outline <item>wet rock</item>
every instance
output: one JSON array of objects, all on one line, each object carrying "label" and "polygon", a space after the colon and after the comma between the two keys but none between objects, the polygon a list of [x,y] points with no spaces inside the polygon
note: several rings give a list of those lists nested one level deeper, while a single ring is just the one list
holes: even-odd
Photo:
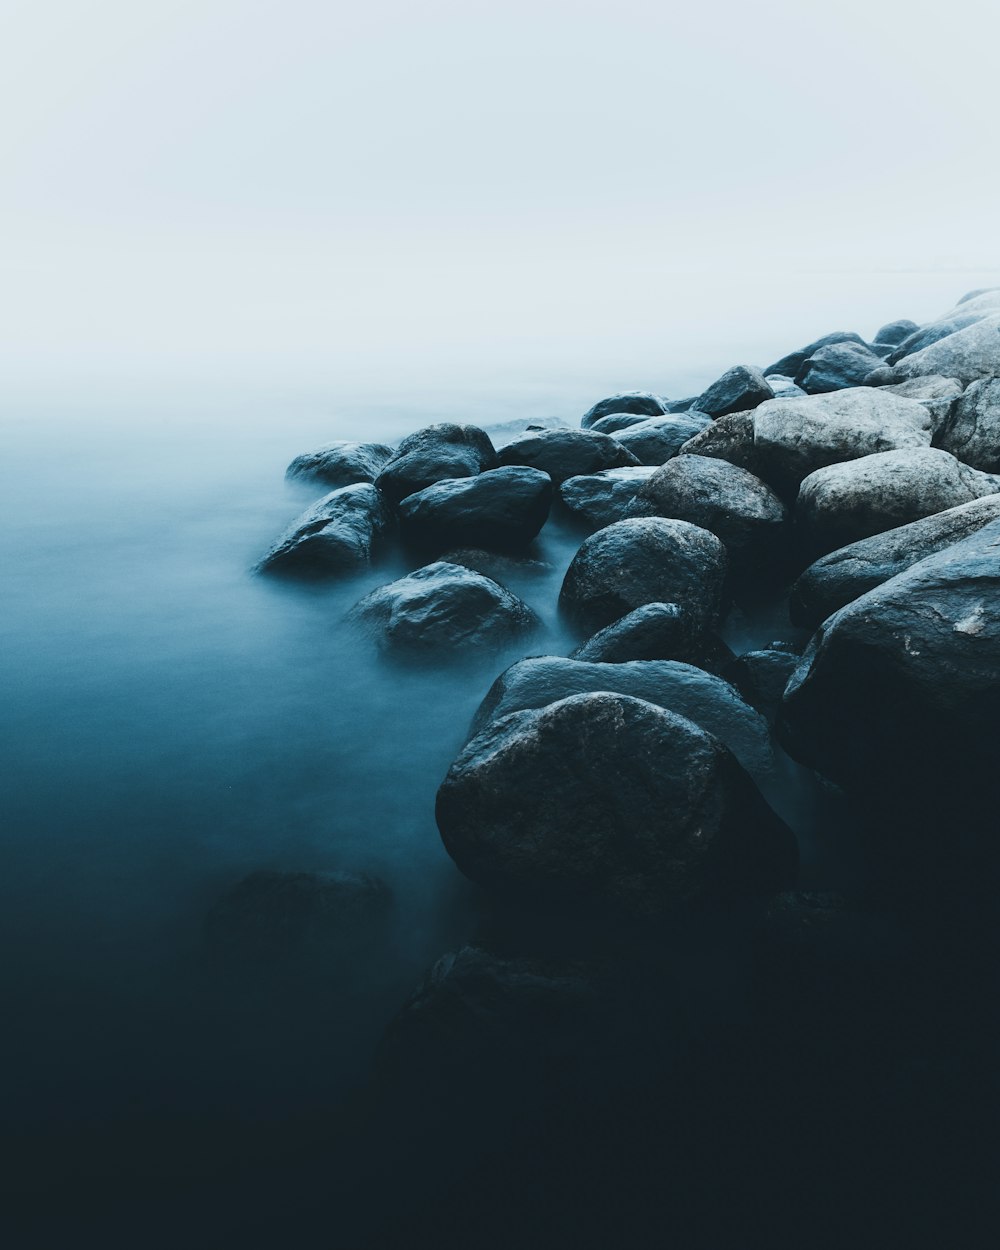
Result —
[{"label": "wet rock", "polygon": [[755,408],[761,403],[774,397],[774,392],[759,369],[749,366],[740,365],[730,369],[712,384],[694,403],[694,407],[714,418],[726,416],[730,414]]},{"label": "wet rock", "polygon": [[688,412],[695,408],[698,400],[698,396],[691,396],[678,399],[665,401],[665,409],[668,414],[678,414]]},{"label": "wet rock", "polygon": [[1000,493],[979,498],[910,523],[878,534],[833,551],[808,567],[792,587],[788,609],[793,623],[806,628],[815,628],[839,609],[906,570],[925,558],[953,545],[992,522],[1000,519]]},{"label": "wet rock", "polygon": [[787,644],[773,643],[770,646],[745,653],[736,658],[722,670],[724,677],[733,684],[748,704],[760,712],[770,723],[774,723],[780,711],[784,690],[793,672],[797,669],[801,658],[796,649]]},{"label": "wet rock", "polygon": [[949,414],[935,438],[935,445],[951,453],[964,463],[988,473],[1000,473],[1000,378],[996,377],[973,382],[953,405]]},{"label": "wet rock", "polygon": [[732,654],[721,640],[706,631],[702,623],[674,603],[651,603],[642,606],[599,631],[573,652],[571,658],[580,661],[602,663],[617,663],[652,660],[673,660],[686,662],[713,671],[732,658]]},{"label": "wet rock", "polygon": [[919,331],[920,327],[911,320],[901,319],[882,326],[876,333],[873,340],[873,345],[884,345],[897,346],[910,336]]},{"label": "wet rock", "polygon": [[726,549],[716,536],[687,522],[656,517],[620,520],[586,539],[569,565],[560,594],[560,607],[583,628],[595,631],[648,602],[674,602],[710,627],[718,621],[727,569]]},{"label": "wet rock", "polygon": [[403,439],[391,460],[386,463],[375,483],[388,500],[393,504],[444,479],[467,478],[497,467],[496,452],[488,435],[476,426],[441,423],[423,428]]},{"label": "wet rock", "polygon": [[655,515],[687,521],[717,535],[725,545],[734,571],[758,573],[765,564],[778,566],[784,558],[788,535],[788,514],[785,505],[765,483],[747,471],[726,461],[697,455],[683,454],[666,463],[639,489],[628,511],[632,516]]},{"label": "wet rock", "polygon": [[1000,480],[972,469],[940,449],[924,448],[886,452],[819,469],[803,481],[795,506],[795,519],[811,549],[825,552],[1000,491]]},{"label": "wet rock", "polygon": [[789,377],[794,379],[807,360],[825,347],[842,343],[855,343],[867,348],[866,341],[854,332],[835,332],[821,338],[798,350],[787,355],[763,370],[764,376],[777,375]]},{"label": "wet rock", "polygon": [[557,430],[522,436],[503,448],[498,459],[501,465],[526,465],[547,473],[557,485],[571,477],[596,473],[608,469],[638,464],[639,460],[612,437],[587,430]]},{"label": "wet rock", "polygon": [[613,413],[596,421],[589,427],[594,433],[615,434],[636,425],[642,424],[651,419],[647,414],[627,413]]},{"label": "wet rock", "polygon": [[666,411],[664,398],[651,393],[638,391],[620,393],[601,400],[588,410],[581,419],[580,425],[585,429],[592,427],[595,422],[608,415],[626,413],[647,416],[660,415]]},{"label": "wet rock", "polygon": [[354,608],[354,618],[370,626],[380,648],[403,653],[430,652],[457,659],[471,651],[500,647],[529,632],[538,623],[534,614],[524,603],[498,583],[468,568],[438,561],[370,593]]},{"label": "wet rock", "polygon": [[760,781],[768,776],[774,762],[767,725],[728,682],[693,665],[676,661],[645,661],[594,663],[560,657],[534,657],[515,663],[496,680],[477,711],[471,732],[478,735],[489,723],[519,711],[537,709],[574,695],[608,691],[647,701],[686,718],[723,741],[747,771]]},{"label": "wet rock", "polygon": [[693,723],[650,703],[621,695],[603,692],[570,697],[537,710],[521,711],[491,723],[457,756],[438,792],[436,818],[446,849],[466,876],[500,895],[539,901],[568,901],[628,914],[659,915],[694,902],[774,891],[794,879],[797,857],[793,836],[768,807],[726,746]]},{"label": "wet rock", "polygon": [[[965,386],[983,378],[1000,376],[1000,314],[987,314],[973,324],[949,334],[930,345],[906,355],[890,368],[885,366],[873,372],[867,381],[869,386],[879,386],[901,382],[916,377],[938,375],[956,379]],[[893,363],[895,357],[890,357],[888,362]]]},{"label": "wet rock", "polygon": [[821,348],[809,358],[795,376],[795,381],[807,394],[820,394],[862,385],[873,370],[880,367],[881,358],[864,344],[850,343],[838,343]]},{"label": "wet rock", "polygon": [[394,454],[392,448],[384,444],[362,443],[340,440],[328,444],[312,452],[297,456],[286,469],[286,478],[316,479],[330,487],[341,487],[358,483],[373,483],[384,465]]},{"label": "wet rock", "polygon": [[574,517],[596,529],[624,519],[628,507],[637,492],[656,470],[653,466],[632,466],[566,479],[559,488],[559,498]]},{"label": "wet rock", "polygon": [[304,576],[324,576],[348,574],[366,568],[392,529],[392,518],[379,492],[370,483],[358,483],[332,492],[315,503],[293,523],[261,560],[257,571],[281,572]]},{"label": "wet rock", "polygon": [[406,497],[399,505],[400,535],[418,544],[439,551],[454,543],[502,550],[524,546],[538,534],[548,517],[553,493],[552,480],[542,471],[522,466],[510,466],[487,471],[471,478],[447,479]]},{"label": "wet rock", "polygon": [[793,378],[780,375],[769,375],[766,380],[771,387],[775,398],[803,397],[807,393],[794,382]]},{"label": "wet rock", "polygon": [[697,455],[724,460],[759,476],[759,467],[754,438],[754,413],[746,412],[720,418],[684,444],[680,451],[684,454]]},{"label": "wet rock", "polygon": [[636,457],[640,464],[648,466],[659,466],[677,454],[682,445],[711,423],[709,417],[693,412],[687,415],[669,416],[648,419],[615,435],[616,440]]},{"label": "wet rock", "polygon": [[459,565],[479,573],[504,585],[508,578],[526,575],[538,575],[549,571],[552,566],[546,562],[523,554],[501,553],[475,548],[455,548],[443,553],[440,557],[441,562]]},{"label": "wet rock", "polygon": [[856,388],[800,399],[781,399],[762,406],[753,415],[753,452],[758,475],[784,495],[792,495],[801,481],[816,469],[880,452],[930,446],[931,422],[928,410],[916,401],[868,388]]}]

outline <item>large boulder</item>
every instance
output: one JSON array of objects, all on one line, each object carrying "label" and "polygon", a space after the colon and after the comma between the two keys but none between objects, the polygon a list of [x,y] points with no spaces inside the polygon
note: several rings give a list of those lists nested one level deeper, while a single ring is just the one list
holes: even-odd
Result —
[{"label": "large boulder", "polygon": [[394,503],[441,480],[471,477],[497,466],[496,452],[488,435],[476,426],[441,423],[420,429],[402,440],[393,456],[386,464],[376,479],[376,484],[389,501]]},{"label": "large boulder", "polygon": [[1000,520],[1000,494],[993,494],[970,501],[837,549],[810,565],[792,586],[788,610],[795,625],[814,629],[839,609],[906,570],[925,558],[949,547],[994,521]]},{"label": "large boulder", "polygon": [[682,445],[711,423],[710,418],[693,411],[689,414],[674,415],[648,419],[641,423],[616,433],[614,437],[624,447],[635,456],[642,465],[659,466],[677,454]]},{"label": "large boulder", "polygon": [[888,393],[916,400],[926,407],[931,415],[932,429],[937,432],[950,413],[956,401],[963,393],[963,385],[955,379],[936,375],[928,375],[889,385],[879,388]]},{"label": "large boulder", "polygon": [[642,424],[652,418],[648,414],[630,413],[613,413],[594,422],[587,428],[597,433],[614,434],[636,425]]},{"label": "large boulder", "polygon": [[851,342],[828,345],[820,349],[807,360],[795,376],[795,383],[808,394],[818,394],[860,386],[873,370],[880,367],[882,358],[865,345]]},{"label": "large boulder", "polygon": [[359,483],[373,483],[384,466],[394,453],[392,448],[384,444],[351,442],[342,440],[327,444],[313,452],[300,455],[291,462],[286,471],[286,477],[312,479],[322,482],[330,487],[341,487]]},{"label": "large boulder", "polygon": [[728,562],[722,542],[707,530],[680,520],[653,517],[621,520],[601,530],[584,541],[569,566],[560,593],[560,606],[577,624],[590,631],[601,628],[638,607],[650,602],[674,602],[711,627],[719,618]]},{"label": "large boulder", "polygon": [[637,492],[656,470],[655,466],[630,466],[623,468],[607,470],[597,474],[577,476],[564,481],[558,489],[559,498],[573,516],[594,528],[599,528],[624,519],[627,509]]},{"label": "large boulder", "polygon": [[373,591],[356,605],[352,616],[371,630],[379,647],[385,650],[413,654],[432,652],[455,659],[472,651],[501,647],[529,632],[538,622],[530,608],[496,581],[465,567],[438,561]]},{"label": "large boulder", "polygon": [[717,418],[755,408],[761,403],[774,397],[774,392],[761,371],[753,366],[738,365],[729,369],[706,390],[694,403],[695,408],[713,418]]},{"label": "large boulder", "polygon": [[625,413],[646,416],[662,415],[666,410],[664,398],[649,392],[631,391],[616,394],[599,401],[588,410],[581,419],[580,425],[585,429],[592,427],[595,422],[608,415]]},{"label": "large boulder", "polygon": [[466,876],[501,895],[546,903],[562,901],[634,915],[657,916],[688,904],[775,891],[795,878],[797,855],[793,836],[767,805],[725,745],[692,722],[645,701],[601,691],[571,697],[539,709],[518,712],[490,723],[459,754],[438,791],[436,815],[446,849]]},{"label": "large boulder", "polygon": [[1000,306],[1000,287],[991,287],[989,288],[978,288],[968,292],[957,301],[956,307],[964,305],[978,303],[984,297],[990,297],[990,302],[996,306]]},{"label": "large boulder", "polygon": [[763,405],[753,415],[753,453],[758,475],[783,494],[792,495],[804,477],[825,466],[881,452],[930,446],[931,420],[927,409],[916,401],[869,388],[854,388],[800,399],[775,400]]},{"label": "large boulder", "polygon": [[677,661],[588,662],[560,657],[534,657],[515,663],[496,679],[476,712],[471,732],[478,735],[489,723],[525,709],[536,709],[574,695],[608,691],[644,700],[685,717],[724,742],[745,769],[759,781],[766,780],[773,766],[773,756],[767,725],[727,681],[690,664]]},{"label": "large boulder", "polygon": [[754,441],[754,412],[742,412],[718,419],[695,436],[682,446],[681,453],[696,455],[724,460],[759,476],[759,464]]},{"label": "large boulder", "polygon": [[807,549],[826,552],[987,495],[1000,492],[1000,480],[970,468],[941,449],[923,448],[912,450],[886,452],[819,469],[803,481],[795,506],[795,521],[806,540]]},{"label": "large boulder", "polygon": [[700,620],[673,603],[650,603],[642,606],[599,631],[572,652],[571,659],[593,663],[620,663],[649,660],[673,660],[687,662],[712,672],[732,659],[732,654],[717,636],[708,632]]},{"label": "large boulder", "polygon": [[527,465],[547,473],[557,485],[571,477],[595,473],[608,469],[639,464],[639,460],[613,437],[588,430],[569,430],[546,431],[522,436],[505,446],[499,454],[500,465]]},{"label": "large boulder", "polygon": [[[906,355],[891,367],[884,366],[874,371],[867,381],[869,385],[879,386],[904,381],[910,378],[938,375],[956,379],[966,386],[982,378],[1000,376],[1000,313],[985,314],[972,324],[948,334],[929,345]],[[889,357],[891,366],[895,357]]]},{"label": "large boulder", "polygon": [[747,471],[723,460],[685,453],[662,465],[639,490],[629,509],[629,516],[656,515],[690,522],[717,535],[726,546],[734,571],[759,572],[763,565],[780,563],[788,533],[788,512],[781,500],[763,481]]},{"label": "large boulder", "polygon": [[522,466],[510,466],[487,471],[474,477],[444,480],[404,498],[399,505],[400,534],[423,546],[440,551],[453,544],[504,550],[526,545],[537,535],[548,517],[553,491],[551,479],[542,471]]},{"label": "large boulder", "polygon": [[763,370],[764,376],[779,375],[794,378],[808,359],[827,346],[843,343],[854,343],[866,347],[867,343],[858,333],[840,331],[829,334],[782,358]]},{"label": "large boulder", "polygon": [[954,404],[934,440],[936,445],[950,452],[963,462],[975,468],[991,473],[1000,473],[1000,377],[993,377],[972,383]]},{"label": "large boulder", "polygon": [[888,365],[893,366],[906,357],[923,350],[960,331],[975,325],[985,317],[986,313],[968,309],[956,310],[919,328],[900,342],[886,358]]},{"label": "large boulder", "polygon": [[291,525],[259,562],[258,571],[284,572],[304,576],[344,575],[367,567],[392,528],[392,517],[380,493],[372,484],[358,483],[332,492],[316,502]]},{"label": "large boulder", "polygon": [[896,347],[911,335],[919,331],[919,326],[911,320],[901,319],[884,325],[877,331],[872,341],[874,345],[886,345]]}]

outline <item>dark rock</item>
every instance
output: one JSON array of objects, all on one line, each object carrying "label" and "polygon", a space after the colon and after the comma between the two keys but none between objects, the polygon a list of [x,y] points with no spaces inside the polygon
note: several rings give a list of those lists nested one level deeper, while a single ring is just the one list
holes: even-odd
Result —
[{"label": "dark rock", "polygon": [[655,517],[620,520],[586,539],[571,562],[561,589],[560,606],[576,622],[591,631],[599,629],[638,607],[650,602],[674,602],[711,627],[718,621],[727,567],[724,545],[714,534],[686,522]]},{"label": "dark rock", "polygon": [[696,407],[698,396],[694,396],[665,401],[665,409],[668,414],[678,414],[688,412]]},{"label": "dark rock", "polygon": [[437,794],[437,821],[446,849],[466,876],[498,894],[540,901],[565,900],[640,915],[668,914],[683,904],[775,891],[795,878],[797,855],[793,838],[722,743],[690,721],[647,702],[621,695],[604,692],[574,696],[536,710],[522,711],[489,724],[457,757]]},{"label": "dark rock", "polygon": [[906,355],[891,368],[883,367],[871,374],[866,384],[873,386],[897,383],[921,376],[937,375],[956,379],[965,386],[983,378],[1000,376],[1000,313],[985,314],[973,324],[949,334],[930,345]]},{"label": "dark rock", "polygon": [[819,394],[861,386],[872,371],[880,366],[881,357],[870,350],[866,345],[853,343],[839,343],[821,348],[809,358],[795,376],[795,382],[809,394]]},{"label": "dark rock", "polygon": [[379,937],[392,900],[388,888],[375,877],[338,872],[293,872],[261,870],[244,877],[213,906],[203,927],[207,952],[250,965],[283,962],[293,959],[329,960],[328,971],[335,974],[338,964],[359,953]]},{"label": "dark rock", "polygon": [[508,578],[526,575],[539,575],[550,571],[552,567],[549,563],[520,554],[502,553],[474,548],[456,548],[443,553],[440,557],[441,562],[457,565],[470,569],[504,585]]},{"label": "dark rock", "polygon": [[880,328],[876,333],[873,340],[873,345],[886,345],[897,346],[910,336],[919,331],[920,327],[914,321],[903,319],[888,323]]},{"label": "dark rock", "polygon": [[651,419],[647,414],[627,413],[612,413],[596,421],[589,427],[593,432],[611,435],[618,432],[643,423]]},{"label": "dark rock", "polygon": [[1000,491],[1000,480],[970,468],[940,449],[922,449],[886,452],[819,469],[802,482],[795,508],[795,519],[812,550],[825,552]]},{"label": "dark rock", "polygon": [[765,376],[778,375],[794,378],[807,360],[825,347],[842,343],[854,343],[866,347],[867,345],[863,338],[854,332],[835,332],[821,338],[798,350],[782,358],[762,371]]},{"label": "dark rock", "polygon": [[523,602],[493,580],[464,567],[438,561],[370,593],[354,609],[354,617],[372,627],[378,644],[385,649],[415,653],[432,651],[457,658],[470,651],[503,646],[531,630],[538,623],[533,613]]},{"label": "dark rock", "polygon": [[376,480],[376,484],[389,501],[395,504],[405,497],[445,479],[466,478],[497,467],[496,452],[488,435],[476,426],[442,423],[423,428],[403,439],[392,458],[385,466]]},{"label": "dark rock", "polygon": [[901,341],[886,359],[889,365],[895,365],[905,358],[939,342],[957,332],[974,325],[983,319],[984,314],[973,311],[954,313],[921,327]]},{"label": "dark rock", "polygon": [[759,476],[754,439],[754,413],[746,412],[720,418],[682,446],[681,453],[719,459],[735,465]]},{"label": "dark rock", "polygon": [[775,398],[800,397],[807,393],[794,382],[792,378],[779,375],[770,375],[765,379],[771,387]]},{"label": "dark rock", "polygon": [[623,519],[626,511],[636,493],[656,470],[651,466],[631,466],[624,468],[608,470],[601,473],[570,478],[562,483],[558,492],[562,502],[574,517],[597,529]]},{"label": "dark rock", "polygon": [[500,465],[526,465],[546,472],[557,485],[571,477],[595,473],[607,469],[639,464],[639,460],[612,437],[587,430],[557,430],[522,436],[504,447],[499,456]]},{"label": "dark rock", "polygon": [[580,423],[584,429],[590,428],[598,420],[611,414],[629,413],[650,416],[660,415],[666,411],[664,398],[648,392],[634,391],[620,393],[599,401],[584,414]]},{"label": "dark rock", "polygon": [[726,461],[697,455],[683,454],[663,465],[639,490],[628,512],[634,516],[655,515],[687,521],[717,535],[726,546],[734,570],[759,572],[764,563],[774,565],[781,562],[788,537],[788,515],[786,507],[770,487],[751,473]]},{"label": "dark rock", "polygon": [[772,646],[745,653],[736,658],[722,671],[725,678],[733,684],[748,704],[756,709],[772,724],[780,711],[783,693],[789,679],[800,663],[800,656],[791,648]]},{"label": "dark rock", "polygon": [[761,403],[774,397],[774,393],[761,371],[753,367],[741,365],[730,369],[708,388],[695,402],[694,407],[715,419],[738,412],[755,408]]},{"label": "dark rock", "polygon": [[341,487],[358,483],[373,483],[384,465],[394,454],[392,448],[384,444],[351,442],[342,440],[325,445],[314,452],[301,455],[293,460],[286,471],[286,478],[314,478],[332,487]]},{"label": "dark rock", "polygon": [[401,536],[438,552],[453,543],[504,550],[526,545],[537,535],[548,517],[553,493],[552,480],[542,471],[522,466],[510,466],[487,471],[471,478],[447,479],[406,497],[399,505],[399,521]]},{"label": "dark rock", "polygon": [[277,571],[306,576],[319,576],[351,573],[366,567],[391,530],[392,518],[379,492],[370,483],[358,483],[332,492],[318,501],[297,519],[261,560],[257,571]]},{"label": "dark rock", "polygon": [[653,466],[661,465],[677,454],[681,446],[711,423],[710,418],[692,411],[690,414],[650,418],[615,435],[616,440],[637,458],[642,465]]},{"label": "dark rock", "polygon": [[572,653],[571,659],[592,663],[623,663],[632,661],[673,660],[689,663],[714,673],[733,658],[729,648],[716,636],[705,631],[702,624],[673,603],[650,603],[639,608],[596,633]]},{"label": "dark rock", "polygon": [[809,566],[793,585],[788,611],[794,624],[814,629],[836,611],[929,556],[941,551],[1000,518],[1000,494],[982,497],[899,527],[891,529],[834,551]]},{"label": "dark rock", "polygon": [[934,440],[936,445],[951,453],[965,463],[977,469],[990,473],[1000,473],[1000,378],[995,377],[973,382],[955,403]]},{"label": "dark rock", "polygon": [[489,723],[526,709],[537,709],[574,695],[608,691],[653,703],[691,721],[724,742],[745,769],[759,781],[765,780],[773,767],[773,756],[767,726],[760,715],[748,706],[728,682],[693,665],[675,661],[644,661],[593,663],[559,657],[534,657],[515,663],[496,679],[473,718],[472,734],[479,734]]}]

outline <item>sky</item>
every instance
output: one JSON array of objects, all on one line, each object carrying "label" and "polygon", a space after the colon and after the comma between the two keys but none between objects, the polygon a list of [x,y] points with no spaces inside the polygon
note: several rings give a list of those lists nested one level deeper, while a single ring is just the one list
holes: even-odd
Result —
[{"label": "sky", "polygon": [[521,362],[554,374],[604,358],[622,370],[668,352],[681,361],[721,336],[745,351],[802,323],[801,340],[841,327],[853,308],[863,333],[895,315],[931,319],[969,288],[1000,280],[995,58],[1000,15],[993,1],[843,0],[834,7],[764,0],[757,4],[491,0],[367,0],[366,4],[284,0],[0,0],[0,382],[182,376],[374,378]]}]

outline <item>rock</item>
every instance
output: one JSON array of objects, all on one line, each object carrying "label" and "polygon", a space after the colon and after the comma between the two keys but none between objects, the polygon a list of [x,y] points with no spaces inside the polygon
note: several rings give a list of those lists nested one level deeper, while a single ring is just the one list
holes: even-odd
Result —
[{"label": "rock", "polygon": [[647,416],[661,415],[666,411],[665,402],[661,397],[648,392],[633,391],[619,393],[598,402],[583,415],[580,424],[585,429],[590,428],[598,420],[609,415],[626,413]]},{"label": "rock", "polygon": [[326,445],[313,452],[297,456],[286,469],[286,478],[314,478],[332,487],[341,487],[359,483],[373,483],[386,462],[393,456],[393,449],[385,444],[349,442],[341,440]]},{"label": "rock", "polygon": [[920,327],[914,321],[903,319],[885,324],[876,332],[873,341],[873,345],[886,345],[897,346],[910,336],[919,331]]},{"label": "rock", "polygon": [[716,636],[706,632],[702,623],[673,603],[648,603],[602,629],[571,653],[571,658],[578,661],[596,663],[623,663],[633,661],[674,660],[693,664],[713,672],[733,658],[728,648]]},{"label": "rock", "polygon": [[464,567],[438,561],[370,593],[354,608],[354,618],[371,626],[380,648],[406,653],[437,652],[457,658],[470,651],[504,646],[536,626],[537,618],[523,602],[493,580]]},{"label": "rock", "polygon": [[694,407],[714,418],[720,417],[755,408],[761,403],[774,397],[774,393],[761,371],[753,367],[741,365],[730,369],[708,388],[695,402]]},{"label": "rock", "polygon": [[794,378],[808,359],[827,346],[843,343],[855,343],[867,348],[866,341],[854,332],[834,332],[811,343],[805,347],[782,358],[762,371],[766,377],[774,374]]},{"label": "rock", "polygon": [[720,418],[682,446],[681,453],[702,456],[724,460],[759,476],[754,436],[754,413],[746,412]]},{"label": "rock", "polygon": [[766,380],[771,387],[775,398],[792,397],[802,397],[807,393],[794,382],[793,378],[780,375],[769,375]]},{"label": "rock", "polygon": [[906,357],[934,344],[955,333],[976,324],[983,319],[984,314],[970,311],[959,313],[953,313],[917,329],[903,340],[886,358],[889,365],[894,365]]},{"label": "rock", "polygon": [[501,465],[527,465],[547,473],[557,485],[571,477],[596,473],[603,470],[639,464],[639,460],[612,437],[587,430],[559,430],[521,436],[502,449],[499,459]]},{"label": "rock", "polygon": [[326,972],[337,973],[339,963],[359,954],[381,936],[392,895],[383,882],[374,877],[340,872],[296,872],[259,870],[241,879],[213,907],[205,920],[204,941],[209,954],[254,966],[302,959],[330,961]]},{"label": "rock", "polygon": [[832,464],[890,450],[927,447],[931,438],[929,411],[917,402],[870,388],[856,388],[798,399],[775,400],[761,406],[752,416],[753,453],[757,474],[782,494],[792,495],[802,480],[815,470]]},{"label": "rock", "polygon": [[367,567],[392,528],[392,518],[379,492],[370,483],[358,483],[332,492],[319,500],[296,520],[261,560],[257,571],[284,572],[306,576],[318,576],[353,573]]},{"label": "rock", "polygon": [[1000,473],[1000,378],[994,377],[973,382],[954,404],[934,440],[935,444],[974,468],[990,473]]},{"label": "rock", "polygon": [[963,386],[955,379],[942,377],[938,375],[931,375],[881,387],[885,392],[916,400],[928,409],[931,416],[932,430],[937,431],[950,413],[956,400],[963,392]]},{"label": "rock", "polygon": [[696,407],[698,396],[665,401],[665,409],[668,414],[679,414],[687,412]]},{"label": "rock", "polygon": [[403,439],[391,460],[384,467],[374,483],[392,504],[443,479],[467,478],[497,467],[496,452],[488,435],[476,426],[442,423],[423,428]]},{"label": "rock", "polygon": [[469,742],[452,765],[437,795],[436,814],[444,845],[463,873],[498,895],[547,903],[562,901],[633,915],[660,916],[688,904],[775,891],[795,878],[797,856],[793,836],[767,805],[725,746],[694,723],[650,703],[621,695],[602,692],[571,697],[539,709],[518,712],[493,722]]},{"label": "rock", "polygon": [[526,709],[537,709],[574,695],[608,691],[653,703],[691,721],[724,742],[744,768],[759,781],[765,781],[773,766],[773,755],[767,725],[728,682],[693,665],[676,661],[643,661],[596,663],[560,657],[534,657],[512,664],[494,683],[475,714],[471,734],[478,735],[490,723]]},{"label": "rock", "polygon": [[1000,494],[985,496],[848,545],[830,553],[808,567],[792,587],[789,605],[791,620],[798,626],[814,629],[841,608],[928,557],[951,546],[995,520],[1000,520]]},{"label": "rock", "polygon": [[499,448],[509,442],[527,432],[562,428],[566,429],[571,428],[564,419],[556,417],[544,417],[528,423],[522,418],[503,421],[485,423],[482,428],[489,436],[495,448]]},{"label": "rock", "polygon": [[504,550],[526,545],[538,534],[548,517],[553,493],[552,480],[542,471],[521,466],[510,466],[487,471],[471,478],[447,479],[404,498],[399,505],[400,534],[423,546],[439,551],[454,543]]},{"label": "rock", "polygon": [[[965,784],[988,798],[990,813],[973,835],[995,842],[992,815],[995,792],[996,725],[1000,722],[1000,521],[995,521],[965,539],[930,556],[839,610],[819,628],[786,690],[781,718],[787,748],[799,759],[850,790],[871,794],[873,785],[897,802],[936,790],[939,804],[952,805],[952,822],[973,794],[962,792]],[[962,831],[961,820],[937,829],[937,861],[943,868]]]},{"label": "rock", "polygon": [[788,513],[786,507],[770,487],[751,473],[724,460],[686,454],[676,457],[658,469],[638,491],[628,511],[631,516],[657,515],[689,522],[717,535],[724,542],[734,571],[759,574],[764,565],[779,566],[784,558],[788,535]]},{"label": "rock", "polygon": [[990,378],[1000,374],[1000,314],[989,314],[972,324],[904,357],[892,368],[883,367],[869,376],[868,385],[877,386],[901,382],[911,378],[938,375],[956,379],[966,387],[981,378]]},{"label": "rock", "polygon": [[443,553],[439,558],[441,562],[458,565],[472,570],[504,585],[510,577],[541,575],[551,571],[552,565],[542,560],[534,559],[522,554],[501,553],[474,548],[455,548]]},{"label": "rock", "polygon": [[770,723],[774,723],[780,711],[783,693],[789,679],[800,663],[800,657],[795,649],[785,644],[773,643],[768,647],[745,653],[736,658],[722,670],[724,677],[733,684],[748,704],[760,712]]},{"label": "rock", "polygon": [[985,295],[995,295],[1000,293],[1000,287],[992,287],[988,288],[977,288],[965,294],[962,298],[958,300],[956,306],[960,306],[976,300]]},{"label": "rock", "polygon": [[604,528],[584,541],[567,570],[560,596],[560,607],[574,620],[588,631],[595,631],[648,602],[674,602],[711,627],[720,615],[727,564],[724,546],[716,536],[687,522],[656,517],[622,520]]},{"label": "rock", "polygon": [[795,508],[795,518],[813,550],[825,552],[1000,491],[1000,481],[964,465],[948,453],[938,449],[924,448],[886,452],[819,469],[802,482]]},{"label": "rock", "polygon": [[795,376],[795,382],[809,394],[819,394],[861,386],[874,369],[879,368],[881,359],[864,344],[850,343],[838,343],[821,348],[809,358]]},{"label": "rock", "polygon": [[969,293],[955,308],[961,307],[963,311],[990,312],[1000,311],[1000,288],[990,288],[980,289],[973,293]]},{"label": "rock", "polygon": [[627,509],[636,493],[656,470],[654,466],[631,466],[618,469],[607,470],[597,474],[572,477],[563,482],[558,489],[559,498],[573,516],[597,529],[624,518]]},{"label": "rock", "polygon": [[710,418],[693,412],[685,415],[650,418],[615,435],[616,440],[636,457],[640,464],[647,466],[658,466],[675,456],[682,445],[712,422]]},{"label": "rock", "polygon": [[589,428],[596,433],[613,434],[636,425],[642,424],[651,419],[648,415],[633,413],[613,413],[594,422]]}]

